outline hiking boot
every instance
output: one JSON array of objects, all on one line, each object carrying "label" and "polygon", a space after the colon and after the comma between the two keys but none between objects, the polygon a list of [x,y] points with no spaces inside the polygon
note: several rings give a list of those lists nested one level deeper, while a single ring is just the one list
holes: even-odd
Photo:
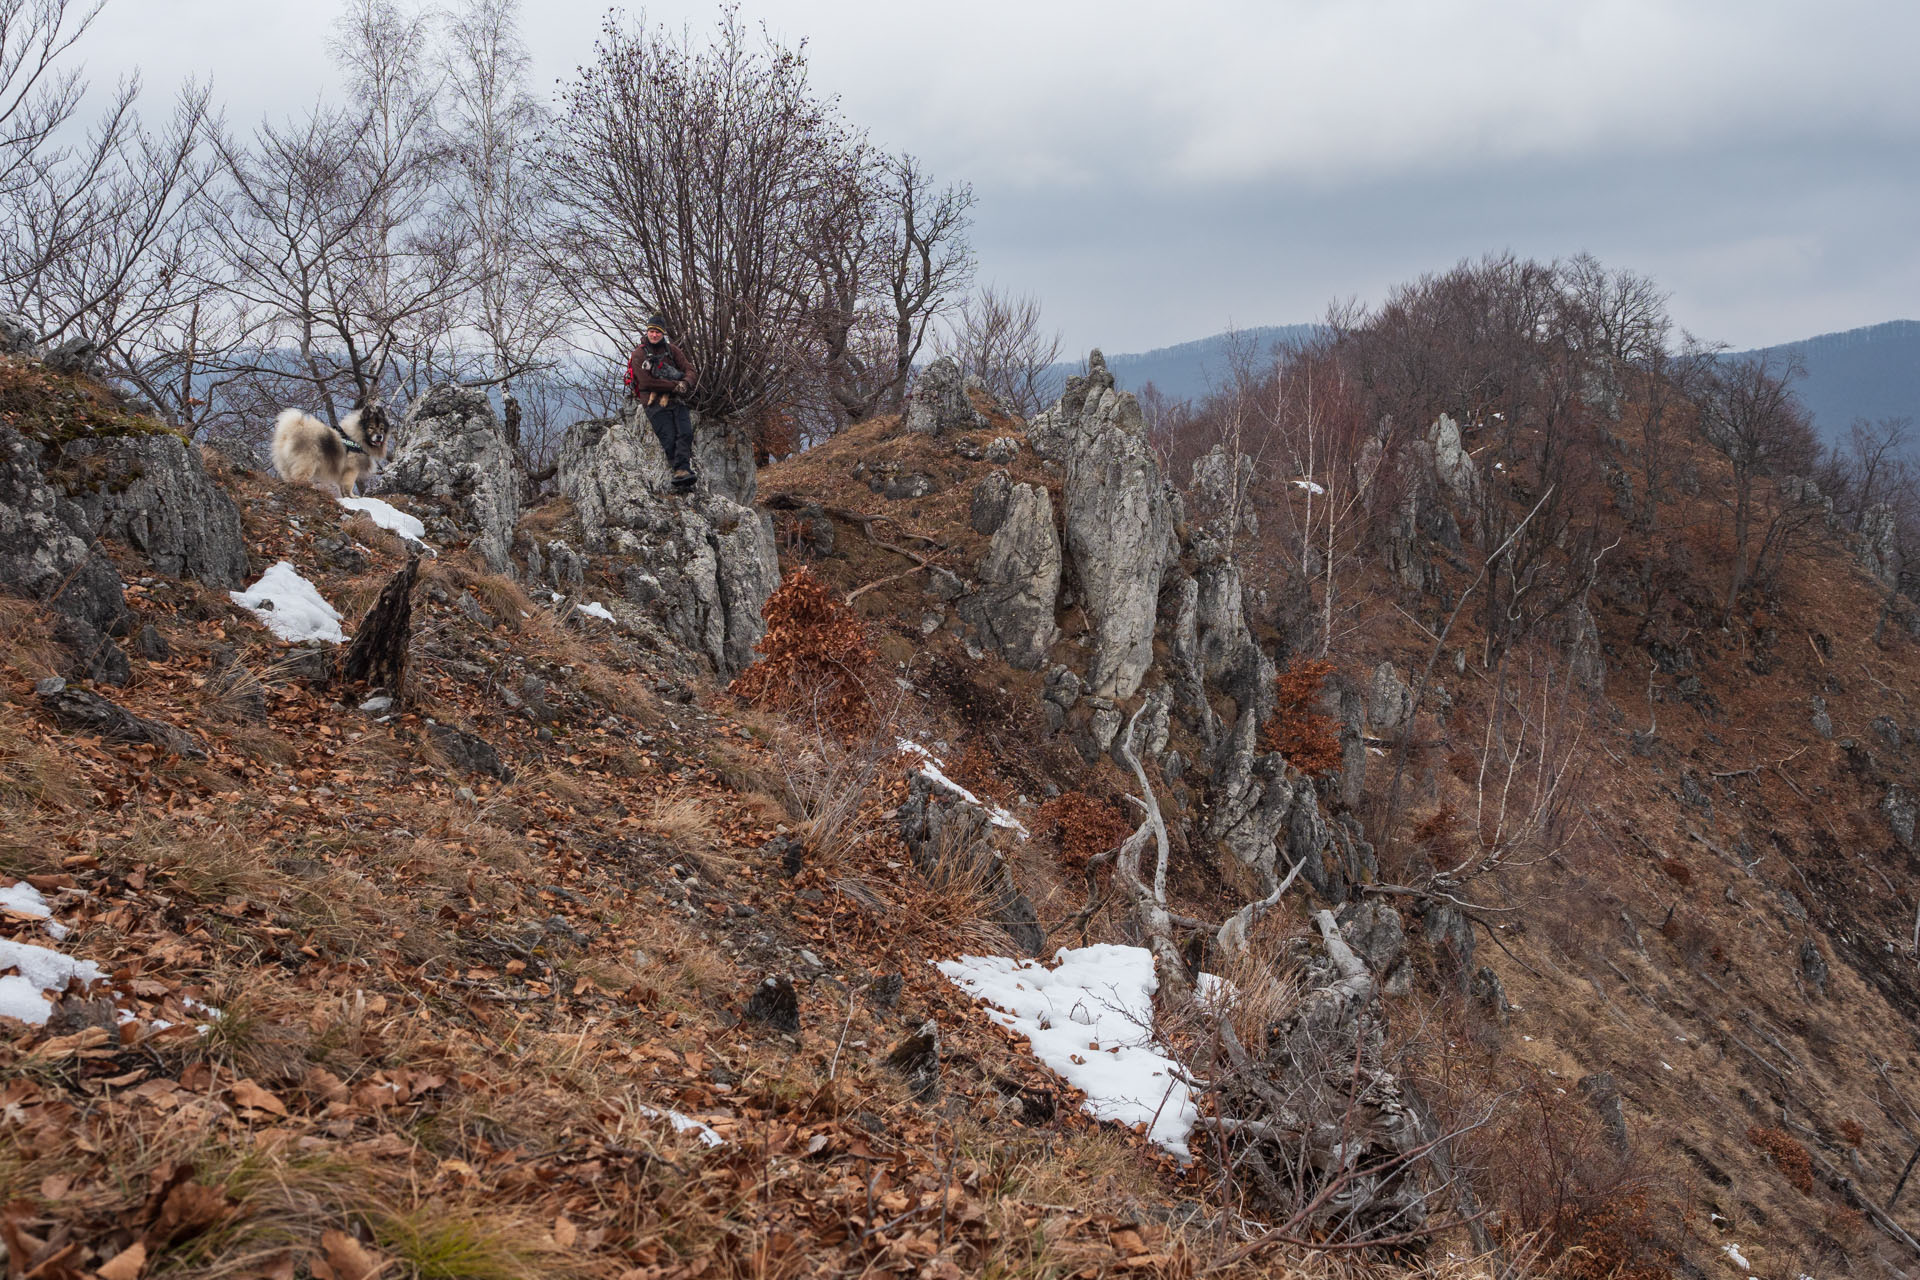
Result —
[{"label": "hiking boot", "polygon": [[672,477],[672,485],[675,490],[684,492],[692,489],[696,482],[696,476],[690,469],[682,468],[674,471]]}]

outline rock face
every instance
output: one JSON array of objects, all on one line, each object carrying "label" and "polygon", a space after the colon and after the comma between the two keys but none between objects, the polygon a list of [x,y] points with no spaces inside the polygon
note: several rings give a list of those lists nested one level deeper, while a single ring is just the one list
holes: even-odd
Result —
[{"label": "rock face", "polygon": [[905,430],[915,434],[938,435],[980,430],[987,426],[986,420],[973,406],[967,392],[967,386],[956,362],[948,356],[932,362],[915,381],[905,420]]},{"label": "rock face", "polygon": [[72,499],[99,536],[115,538],[144,553],[156,572],[171,577],[188,577],[229,589],[247,585],[248,561],[239,513],[230,497],[208,475],[197,450],[169,431],[72,441],[63,447],[57,470]]},{"label": "rock face", "polygon": [[705,487],[744,506],[752,506],[757,494],[757,474],[752,441],[747,432],[694,413],[694,438],[691,456],[695,470]]},{"label": "rock face", "polygon": [[1043,487],[1021,484],[1008,491],[1004,515],[998,522],[979,570],[980,589],[961,602],[960,612],[1016,669],[1033,670],[1043,665],[1060,632],[1054,621],[1061,576],[1061,550],[1048,491]]},{"label": "rock face", "polygon": [[412,406],[401,428],[396,455],[382,473],[382,487],[393,492],[453,499],[473,537],[473,544],[494,572],[510,571],[514,530],[521,510],[521,475],[504,427],[484,392],[448,384],[434,386]]},{"label": "rock face", "polygon": [[1046,952],[1046,935],[1031,901],[1021,894],[1004,861],[989,839],[989,817],[978,805],[967,803],[934,784],[924,773],[914,773],[907,800],[896,812],[903,840],[907,845],[915,867],[922,875],[937,881],[957,879],[976,887],[989,908],[992,920],[1006,929],[1022,955],[1039,956]]},{"label": "rock face", "polygon": [[1441,491],[1460,509],[1471,509],[1479,501],[1482,481],[1477,465],[1464,447],[1458,423],[1443,413],[1428,431],[1434,477]]},{"label": "rock face", "polygon": [[59,638],[73,651],[86,675],[113,683],[123,683],[130,677],[129,661],[110,637],[129,633],[133,621],[125,605],[121,580],[112,563],[93,549],[94,534],[80,508],[60,495],[41,470],[39,446],[7,427],[0,426],[0,587],[48,604],[63,617]]},{"label": "rock face", "polygon": [[1888,504],[1880,503],[1869,507],[1862,517],[1858,553],[1861,565],[1882,588],[1891,589],[1897,585],[1902,566],[1894,512]]},{"label": "rock face", "polygon": [[1123,700],[1133,696],[1152,661],[1152,644],[1163,572],[1179,553],[1173,541],[1173,506],[1146,439],[1145,423],[1135,396],[1118,390],[1099,350],[1090,353],[1088,375],[1069,379],[1061,400],[1030,423],[1029,438],[1039,455],[1065,466],[1065,530],[1081,600],[1092,623],[1094,651],[1086,682],[1094,695]]},{"label": "rock face", "polygon": [[671,492],[665,458],[650,428],[631,417],[618,421],[592,420],[571,427],[563,442],[556,475],[560,493],[572,502],[590,551],[632,558],[625,575],[626,597],[647,610],[674,642],[704,656],[722,676],[731,677],[751,662],[753,645],[765,631],[760,611],[780,579],[771,523],[764,515],[711,490],[676,496]]},{"label": "rock face", "polygon": [[1412,713],[1412,691],[1402,679],[1396,667],[1390,662],[1382,662],[1374,669],[1368,689],[1367,716],[1373,728],[1384,733],[1391,733],[1405,727]]}]

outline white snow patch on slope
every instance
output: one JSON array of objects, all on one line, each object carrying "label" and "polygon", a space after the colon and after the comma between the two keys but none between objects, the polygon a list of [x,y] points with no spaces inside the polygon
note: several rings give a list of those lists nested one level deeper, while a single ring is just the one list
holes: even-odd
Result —
[{"label": "white snow patch on slope", "polygon": [[379,527],[416,542],[424,543],[425,526],[419,519],[380,499],[368,497],[343,497],[338,500],[341,506],[351,511],[365,514]]},{"label": "white snow patch on slope", "polygon": [[68,932],[67,927],[51,919],[51,908],[42,894],[31,885],[23,881],[9,886],[0,885],[0,909],[19,915],[44,920],[47,932],[56,940],[64,939]]},{"label": "white snow patch on slope", "polygon": [[1188,1157],[1187,1139],[1199,1114],[1188,1087],[1174,1076],[1178,1066],[1154,1041],[1152,995],[1158,987],[1151,956],[1145,948],[1100,944],[1058,952],[1051,970],[1040,962],[992,956],[967,956],[935,964],[954,983],[988,1005],[990,1018],[1028,1038],[1035,1057],[1088,1096],[1084,1109],[1096,1118],[1128,1126],[1150,1126],[1149,1139],[1184,1160]]},{"label": "white snow patch on slope", "polygon": [[983,810],[992,825],[1013,831],[1023,840],[1029,837],[1030,831],[1005,809],[983,801],[968,789],[946,776],[942,770],[941,762],[926,748],[903,737],[896,740],[897,749],[920,758],[922,762],[917,772],[956,797]]},{"label": "white snow patch on slope", "polygon": [[61,993],[73,977],[87,983],[103,980],[106,975],[91,961],[77,960],[52,950],[29,944],[0,940],[0,970],[17,969],[19,973],[0,978],[0,1015],[36,1025],[45,1025],[52,1012],[52,1005],[44,993]]},{"label": "white snow patch on slope", "polygon": [[1326,491],[1322,485],[1307,479],[1296,479],[1291,482],[1296,487],[1304,489],[1315,495],[1323,495]]},{"label": "white snow patch on slope", "polygon": [[591,602],[577,606],[580,613],[610,622],[618,621],[606,606],[598,602]]},{"label": "white snow patch on slope", "polygon": [[316,639],[333,643],[344,643],[346,638],[340,627],[341,616],[319,593],[313,584],[300,575],[290,562],[282,560],[270,567],[254,585],[243,592],[229,592],[234,602],[252,613],[278,637],[284,641],[297,642]]},{"label": "white snow patch on slope", "polygon": [[640,1103],[639,1110],[651,1118],[665,1118],[677,1133],[695,1132],[707,1147],[718,1147],[724,1145],[724,1139],[708,1125],[674,1110],[660,1110]]},{"label": "white snow patch on slope", "polygon": [[1751,1271],[1751,1265],[1735,1244],[1726,1244],[1722,1246],[1723,1253],[1736,1265],[1746,1271]]}]

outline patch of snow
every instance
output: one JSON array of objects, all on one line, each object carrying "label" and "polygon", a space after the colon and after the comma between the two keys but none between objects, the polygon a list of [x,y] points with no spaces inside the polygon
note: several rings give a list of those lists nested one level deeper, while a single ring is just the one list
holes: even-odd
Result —
[{"label": "patch of snow", "polygon": [[1220,1014],[1227,1012],[1232,1003],[1239,995],[1237,987],[1230,981],[1218,975],[1203,972],[1197,975],[1195,986],[1195,1000],[1199,1008],[1207,1013]]},{"label": "patch of snow", "polygon": [[959,799],[985,811],[992,825],[1013,831],[1023,840],[1030,838],[1030,831],[1005,809],[985,802],[969,790],[947,777],[941,769],[940,762],[928,749],[903,737],[897,740],[897,749],[920,758],[922,762],[918,772]]},{"label": "patch of snow", "polygon": [[0,886],[0,908],[15,914],[44,921],[44,928],[56,941],[64,939],[70,933],[66,926],[51,919],[51,908],[42,894],[30,884],[23,881],[10,886]]},{"label": "patch of snow", "polygon": [[424,544],[425,525],[418,518],[382,500],[369,497],[343,497],[338,500],[341,506],[351,511],[367,515],[378,527],[395,533],[406,539]]},{"label": "patch of snow", "polygon": [[1323,495],[1326,491],[1323,486],[1311,480],[1305,478],[1292,480],[1294,487],[1304,489],[1315,495]]},{"label": "patch of snow", "polygon": [[591,602],[578,606],[578,611],[583,614],[601,619],[610,622],[615,622],[616,618],[607,607],[598,602]]},{"label": "patch of snow", "polygon": [[23,881],[9,886],[0,886],[0,907],[20,915],[44,919],[51,915],[51,910],[42,894],[30,884]]},{"label": "patch of snow", "polygon": [[993,956],[967,956],[935,964],[954,983],[989,1006],[989,1018],[1027,1038],[1036,1057],[1086,1096],[1085,1110],[1100,1120],[1148,1128],[1148,1139],[1182,1159],[1188,1158],[1187,1139],[1198,1117],[1197,1108],[1175,1062],[1154,1042],[1152,997],[1158,986],[1151,955],[1145,948],[1100,944],[1057,952],[1053,969],[1040,962]]},{"label": "patch of snow", "polygon": [[1670,1065],[1663,1060],[1659,1064],[1664,1070],[1671,1071],[1674,1069]]},{"label": "patch of snow", "polygon": [[29,944],[0,940],[0,970],[17,969],[19,973],[0,978],[0,1015],[36,1025],[45,1025],[52,1012],[52,1005],[45,993],[59,994],[74,977],[88,984],[105,979],[106,975],[92,961],[78,960],[55,951]]},{"label": "patch of snow", "polygon": [[1742,1254],[1737,1246],[1733,1244],[1726,1244],[1721,1247],[1724,1254],[1736,1265],[1746,1271],[1751,1271],[1751,1265]]},{"label": "patch of snow", "polygon": [[641,1103],[638,1110],[651,1118],[665,1118],[677,1133],[696,1132],[703,1143],[709,1147],[718,1147],[724,1145],[724,1139],[708,1125],[674,1110],[659,1110]]},{"label": "patch of snow", "polygon": [[251,588],[229,593],[235,603],[253,614],[279,638],[290,643],[317,640],[343,644],[346,638],[340,627],[341,616],[320,594],[313,584],[300,575],[290,562],[282,560],[271,566]]}]

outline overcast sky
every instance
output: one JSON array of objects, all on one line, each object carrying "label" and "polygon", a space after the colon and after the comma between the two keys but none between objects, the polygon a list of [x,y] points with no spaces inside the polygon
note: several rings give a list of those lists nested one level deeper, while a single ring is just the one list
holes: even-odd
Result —
[{"label": "overcast sky", "polygon": [[[1495,250],[1548,259],[1584,251],[1652,276],[1671,292],[1676,320],[1700,336],[1746,348],[1920,314],[1920,4],[1901,0],[978,0],[944,5],[870,0],[743,0],[741,15],[809,48],[814,81],[882,146],[916,152],[940,175],[973,183],[981,278],[1039,297],[1070,350],[1140,351],[1238,327],[1317,320],[1335,297],[1377,301],[1392,284]],[[337,6],[324,0],[114,0],[82,49],[96,83],[139,68],[155,104],[186,76],[210,77],[233,123],[299,110],[330,89],[326,45]],[[524,23],[543,90],[587,60],[607,6],[599,0],[534,0]],[[661,0],[644,8],[650,21],[710,26],[713,5]]]}]

